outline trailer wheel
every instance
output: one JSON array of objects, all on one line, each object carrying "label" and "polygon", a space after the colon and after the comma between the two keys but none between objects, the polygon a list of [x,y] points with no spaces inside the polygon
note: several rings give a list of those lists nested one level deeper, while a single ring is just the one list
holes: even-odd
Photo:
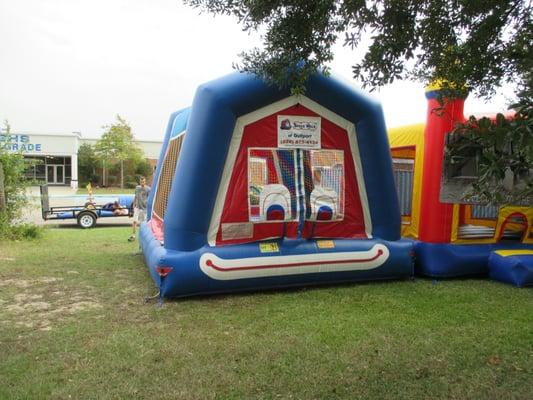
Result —
[{"label": "trailer wheel", "polygon": [[95,226],[96,224],[96,216],[91,212],[83,212],[78,215],[77,219],[77,223],[80,228],[85,229],[91,228]]}]

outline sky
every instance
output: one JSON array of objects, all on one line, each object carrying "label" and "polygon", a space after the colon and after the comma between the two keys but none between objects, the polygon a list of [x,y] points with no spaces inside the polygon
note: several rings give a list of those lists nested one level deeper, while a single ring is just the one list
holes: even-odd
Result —
[{"label": "sky", "polygon": [[[167,121],[171,112],[190,105],[198,85],[232,72],[232,64],[239,61],[238,53],[260,44],[260,37],[243,32],[235,19],[227,16],[213,16],[185,6],[178,0],[0,0],[0,121],[9,120],[13,133],[57,133],[80,132],[83,137],[99,137],[103,131],[102,127],[113,122],[118,113],[129,122],[136,137],[143,140],[162,140]],[[424,122],[426,111],[423,84],[403,81],[382,88],[372,94],[383,106],[387,127]],[[489,103],[470,97],[465,106],[465,113],[491,113],[505,110],[512,92],[508,89]],[[335,75],[360,87],[350,76],[355,54],[338,44],[335,48],[335,59],[330,66]]]}]

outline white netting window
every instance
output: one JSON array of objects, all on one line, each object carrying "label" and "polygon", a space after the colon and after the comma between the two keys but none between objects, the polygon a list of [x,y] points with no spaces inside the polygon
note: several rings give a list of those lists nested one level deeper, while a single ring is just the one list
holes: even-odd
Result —
[{"label": "white netting window", "polygon": [[250,148],[248,152],[248,188],[249,220],[253,222],[284,221],[296,220],[296,201],[295,170],[295,150],[259,148]]},{"label": "white netting window", "polygon": [[310,165],[304,176],[305,178],[306,200],[306,219],[314,221],[336,221],[344,219],[345,188],[344,167],[344,154],[342,150],[313,150],[308,152],[304,157],[305,163]]}]

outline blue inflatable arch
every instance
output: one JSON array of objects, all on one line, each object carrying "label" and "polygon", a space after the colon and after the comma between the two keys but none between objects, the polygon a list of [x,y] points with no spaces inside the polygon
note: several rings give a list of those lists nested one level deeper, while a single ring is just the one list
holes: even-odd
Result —
[{"label": "blue inflatable arch", "polygon": [[334,78],[316,75],[307,82],[305,96],[290,96],[288,91],[269,86],[252,74],[235,73],[198,87],[192,107],[172,114],[168,124],[149,202],[149,221],[141,226],[141,242],[147,265],[163,296],[172,297],[348,281],[400,278],[413,275],[411,242],[400,240],[400,213],[394,184],[390,154],[381,106],[363,93]]}]

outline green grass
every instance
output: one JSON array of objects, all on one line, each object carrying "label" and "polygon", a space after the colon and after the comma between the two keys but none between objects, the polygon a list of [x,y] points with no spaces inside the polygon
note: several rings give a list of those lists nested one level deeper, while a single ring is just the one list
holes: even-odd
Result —
[{"label": "green grass", "polygon": [[[114,187],[98,188],[94,187],[93,186],[92,191],[94,195],[119,194],[132,194],[136,191],[135,190],[134,188],[124,188],[122,189],[118,187]],[[83,194],[88,194],[88,192],[86,188],[85,187],[81,187],[77,189],[76,194],[80,195]]]},{"label": "green grass", "polygon": [[521,289],[485,280],[430,281],[425,279],[210,297],[165,302],[162,309],[143,303],[143,297],[156,291],[140,256],[132,254],[138,247],[126,241],[129,228],[97,228],[90,230],[67,228],[46,230],[44,237],[36,241],[0,243],[0,399],[119,399],[329,399],[384,398],[479,399],[531,399],[533,366],[533,289]]}]

